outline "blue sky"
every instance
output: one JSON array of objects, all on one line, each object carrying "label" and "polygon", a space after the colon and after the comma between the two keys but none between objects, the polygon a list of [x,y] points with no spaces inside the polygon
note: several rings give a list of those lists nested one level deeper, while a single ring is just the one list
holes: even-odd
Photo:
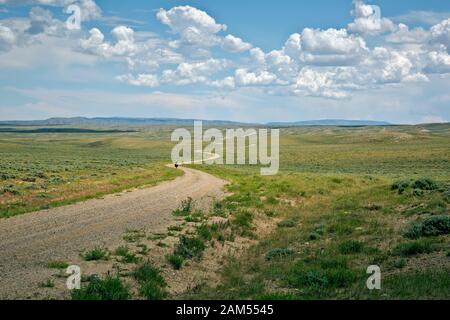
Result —
[{"label": "blue sky", "polygon": [[[0,0],[0,120],[41,119],[57,116],[88,116],[173,117],[235,120],[253,122],[306,120],[333,118],[385,120],[397,123],[417,123],[450,121],[450,20],[450,2],[441,0],[415,1],[356,0],[280,1],[201,1],[30,0]],[[68,29],[66,7],[74,4],[81,10],[80,29]]]}]

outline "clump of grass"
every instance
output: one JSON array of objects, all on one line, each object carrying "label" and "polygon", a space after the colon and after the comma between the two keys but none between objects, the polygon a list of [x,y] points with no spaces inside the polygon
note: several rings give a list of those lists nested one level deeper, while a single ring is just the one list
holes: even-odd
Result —
[{"label": "clump of grass", "polygon": [[121,262],[126,263],[137,263],[141,260],[138,257],[129,250],[128,246],[120,246],[115,250],[114,254],[123,258],[119,261]]},{"label": "clump of grass", "polygon": [[450,234],[450,216],[446,215],[441,215],[437,216],[433,216],[422,221],[414,224],[405,232],[405,237],[412,239],[417,239],[421,237],[428,237],[444,235]]},{"label": "clump of grass", "polygon": [[211,240],[212,238],[212,231],[207,224],[203,224],[197,228],[197,232],[199,236],[200,237],[205,240]]},{"label": "clump of grass", "polygon": [[39,283],[38,286],[41,288],[53,288],[55,285],[53,280],[49,279],[47,281]]},{"label": "clump of grass", "polygon": [[196,211],[186,216],[185,216],[184,220],[187,222],[199,223],[205,220],[205,216],[204,212],[200,210],[196,210]]},{"label": "clump of grass", "polygon": [[171,254],[166,256],[166,260],[170,263],[175,270],[180,270],[183,264],[184,260],[185,259],[181,256],[176,254]]},{"label": "clump of grass", "polygon": [[292,248],[274,248],[276,249],[272,249],[266,253],[266,260],[270,261],[270,260],[283,258],[287,257],[292,256],[296,253],[295,252]]},{"label": "clump of grass", "polygon": [[234,217],[231,222],[234,230],[239,234],[242,236],[247,236],[251,235],[251,230],[253,218],[253,216],[250,212],[246,211],[241,211],[237,213],[236,213]]},{"label": "clump of grass", "polygon": [[415,241],[402,243],[398,245],[393,249],[393,253],[394,255],[403,256],[409,256],[427,253],[431,253],[433,250],[432,242],[423,239]]},{"label": "clump of grass", "polygon": [[107,249],[99,247],[97,247],[93,249],[88,251],[83,254],[82,253],[82,258],[86,261],[90,261],[107,260],[109,254]]},{"label": "clump of grass", "polygon": [[362,251],[363,247],[364,246],[362,242],[355,240],[348,240],[340,243],[338,248],[340,253],[346,255],[358,253]]},{"label": "clump of grass", "polygon": [[156,233],[152,235],[151,235],[146,239],[154,241],[157,240],[162,240],[166,238],[167,238],[168,234],[166,233]]},{"label": "clump of grass", "polygon": [[181,231],[183,230],[183,226],[181,225],[175,225],[168,227],[168,231],[177,232]]},{"label": "clump of grass", "polygon": [[219,237],[223,236],[222,231],[222,230],[227,228],[229,223],[225,222],[227,223],[220,223],[204,224],[200,225],[197,229],[197,233],[200,238],[204,240],[209,241],[215,238],[219,240]]},{"label": "clump of grass", "polygon": [[337,184],[341,184],[343,181],[343,179],[335,177],[331,179],[332,182]]},{"label": "clump of grass", "polygon": [[72,290],[72,299],[75,300],[126,300],[130,298],[130,294],[129,290],[122,282],[118,276],[114,277],[108,275],[103,279],[96,277],[91,277],[87,286],[83,287],[79,290]]},{"label": "clump of grass", "polygon": [[47,268],[54,269],[66,269],[69,265],[69,264],[63,261],[51,261],[47,263]]},{"label": "clump of grass", "polygon": [[317,240],[322,236],[319,233],[315,232],[311,232],[308,236],[308,240],[312,241]]},{"label": "clump of grass", "polygon": [[217,202],[214,202],[212,213],[213,216],[224,217],[226,216],[226,212],[223,203],[221,202],[215,201]]},{"label": "clump of grass", "polygon": [[363,207],[366,209],[370,211],[378,211],[382,209],[383,207],[382,205],[374,203],[370,203]]},{"label": "clump of grass", "polygon": [[175,246],[174,254],[182,257],[185,259],[200,258],[202,254],[205,249],[205,245],[201,238],[197,237],[190,237],[185,235],[181,235],[179,239],[179,243]]},{"label": "clump of grass", "polygon": [[266,199],[266,203],[270,205],[277,205],[279,202],[280,201],[276,198],[272,196],[270,196]]},{"label": "clump of grass", "polygon": [[277,226],[280,228],[292,228],[296,226],[297,224],[295,220],[291,219],[287,219],[278,223]]},{"label": "clump of grass", "polygon": [[406,265],[406,260],[402,258],[401,259],[395,260],[393,264],[394,267],[400,269],[404,268]]},{"label": "clump of grass", "polygon": [[130,230],[132,231],[127,231],[127,232],[123,237],[124,240],[129,243],[133,243],[137,242],[143,238],[145,237],[145,232],[137,230]]},{"label": "clump of grass", "polygon": [[189,197],[185,200],[183,200],[179,208],[173,211],[173,215],[178,216],[188,216],[192,211],[194,203],[193,199],[190,197]]},{"label": "clump of grass", "polygon": [[138,244],[137,246],[139,249],[138,254],[145,255],[148,253],[149,249],[147,245],[145,244]]},{"label": "clump of grass", "polygon": [[160,300],[164,299],[167,295],[165,288],[167,285],[165,280],[161,274],[160,270],[152,265],[148,262],[147,262],[135,268],[135,270],[132,273],[132,275],[137,281],[140,285],[140,289],[139,291],[142,296],[149,300]]}]

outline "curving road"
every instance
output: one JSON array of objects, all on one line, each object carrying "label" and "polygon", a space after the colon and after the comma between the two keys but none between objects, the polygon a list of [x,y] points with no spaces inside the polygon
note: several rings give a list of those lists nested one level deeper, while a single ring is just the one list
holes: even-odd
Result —
[{"label": "curving road", "polygon": [[107,196],[102,199],[95,199],[67,206],[22,215],[0,220],[0,299],[22,298],[30,298],[31,292],[36,290],[38,283],[47,280],[49,270],[45,267],[48,262],[56,260],[69,261],[75,261],[83,249],[105,244],[109,247],[119,244],[126,230],[140,229],[144,228],[151,232],[164,230],[168,226],[174,222],[171,212],[179,206],[181,201],[189,197],[198,200],[210,197],[220,198],[224,195],[222,190],[226,182],[208,174],[193,169],[181,168],[185,172],[182,176],[154,187]]}]

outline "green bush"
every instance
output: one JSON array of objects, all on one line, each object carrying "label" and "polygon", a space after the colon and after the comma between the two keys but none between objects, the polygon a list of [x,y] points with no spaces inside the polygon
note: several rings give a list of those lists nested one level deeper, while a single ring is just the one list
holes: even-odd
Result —
[{"label": "green bush", "polygon": [[401,194],[410,186],[411,182],[408,180],[399,180],[401,181],[397,181],[392,184],[391,187],[392,190],[397,190],[399,194]]},{"label": "green bush", "polygon": [[266,259],[270,261],[271,260],[279,258],[283,258],[287,257],[292,256],[296,253],[295,252],[293,249],[289,248],[276,248],[267,252],[266,257]]},{"label": "green bush", "polygon": [[89,261],[106,260],[108,259],[108,253],[107,249],[101,248],[102,247],[97,247],[93,249],[89,251],[88,251],[82,255],[82,256],[85,261]]},{"label": "green bush", "polygon": [[431,179],[427,178],[421,178],[423,179],[416,180],[412,185],[412,186],[414,189],[425,190],[436,190],[439,188],[439,184],[435,181]]},{"label": "green bush", "polygon": [[185,259],[200,258],[202,254],[205,249],[205,245],[203,241],[198,237],[189,237],[185,235],[181,235],[179,239],[179,243],[175,246],[174,254],[182,257]]},{"label": "green bush", "polygon": [[450,216],[446,215],[439,215],[437,216],[433,216],[422,221],[414,224],[406,231],[405,236],[411,239],[416,239],[421,237],[425,237],[438,236],[443,235],[450,234]]},{"label": "green bush", "polygon": [[341,243],[340,243],[338,248],[340,253],[345,255],[357,253],[361,252],[363,248],[363,243],[359,241],[355,240],[348,240]]},{"label": "green bush", "polygon": [[79,290],[73,290],[71,294],[73,300],[126,300],[130,298],[130,294],[128,288],[122,284],[120,278],[108,276],[104,279],[96,277],[91,277],[88,286],[83,287]]},{"label": "green bush", "polygon": [[177,270],[181,269],[182,265],[183,265],[184,259],[182,256],[174,254],[172,254],[166,256],[167,261],[171,264],[174,269]]}]

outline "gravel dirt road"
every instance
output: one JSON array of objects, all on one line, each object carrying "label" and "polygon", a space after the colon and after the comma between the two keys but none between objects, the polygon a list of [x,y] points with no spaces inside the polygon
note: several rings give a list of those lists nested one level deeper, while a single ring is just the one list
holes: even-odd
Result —
[{"label": "gravel dirt road", "polygon": [[163,230],[173,223],[172,211],[178,207],[182,201],[191,196],[198,203],[209,204],[216,198],[223,198],[223,188],[226,182],[208,174],[193,169],[181,168],[184,172],[183,176],[151,188],[134,190],[117,194],[109,195],[101,199],[90,200],[72,205],[31,213],[0,220],[0,299],[31,299],[39,284],[47,280],[52,272],[46,266],[49,261],[61,260],[71,263],[80,259],[80,251],[98,246],[114,246],[120,242],[126,231],[144,229],[149,232]]}]

